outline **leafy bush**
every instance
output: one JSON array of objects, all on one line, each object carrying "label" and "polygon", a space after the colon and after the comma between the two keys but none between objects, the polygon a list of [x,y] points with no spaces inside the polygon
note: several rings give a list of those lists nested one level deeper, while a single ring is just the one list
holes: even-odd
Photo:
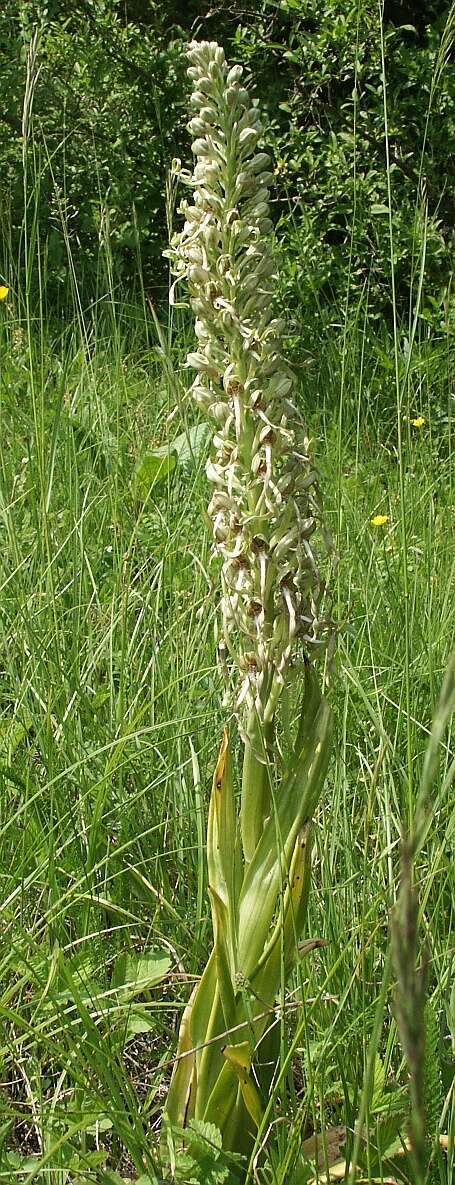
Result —
[{"label": "leafy bush", "polygon": [[[34,3],[18,5],[9,0],[0,18],[0,45],[5,63],[3,80],[5,105],[0,119],[1,219],[9,228],[13,258],[24,262],[23,218],[25,204],[23,162],[25,156],[30,222],[33,217],[40,230],[40,246],[52,302],[69,280],[71,255],[77,280],[87,284],[93,295],[100,270],[131,277],[137,272],[137,256],[142,257],[151,283],[158,263],[162,275],[161,254],[165,233],[164,194],[166,168],[179,145],[180,106],[183,84],[179,42],[172,39],[172,29],[163,29],[159,6],[150,6],[151,21],[147,29],[124,18],[121,4],[89,3],[70,7],[58,2],[43,10],[38,22]],[[21,111],[26,90],[27,60],[32,94],[26,139],[21,138]],[[33,31],[39,29],[35,59],[31,51]]]},{"label": "leafy bush", "polygon": [[[272,139],[277,159],[278,229],[286,249],[289,286],[303,311],[343,309],[348,291],[353,302],[367,301],[375,318],[391,312],[391,285],[389,205],[379,13],[375,0],[352,1],[341,10],[337,0],[281,0],[276,29],[264,25],[236,32],[236,56],[248,60],[268,103]],[[421,257],[425,254],[424,318],[444,318],[450,289],[453,239],[453,179],[455,171],[455,68],[450,59],[451,31],[441,40],[445,16],[428,4],[419,27],[404,20],[403,6],[390,5],[384,33],[395,280],[399,315],[406,316],[415,305]],[[275,64],[271,85],[267,81],[271,57]]]},{"label": "leafy bush", "polygon": [[[351,306],[366,303],[375,319],[391,316],[390,243],[380,31],[377,0],[351,0],[341,8],[336,0],[282,0],[278,6],[259,0],[247,10],[239,0],[230,4],[152,2],[145,6],[133,0],[81,0],[70,8],[60,0],[45,5],[29,0],[6,0],[0,16],[0,48],[3,60],[3,101],[0,119],[0,216],[7,253],[0,265],[7,280],[25,265],[24,208],[28,202],[29,242],[38,226],[42,274],[52,307],[65,305],[73,275],[91,298],[121,277],[131,287],[142,270],[146,287],[160,298],[168,289],[160,252],[167,241],[165,177],[172,156],[189,157],[183,117],[186,85],[183,50],[190,35],[210,36],[224,44],[228,56],[249,66],[270,122],[268,138],[276,157],[275,221],[285,249],[286,302],[299,305],[300,331],[317,316],[326,320],[343,311],[348,293]],[[455,67],[451,55],[451,29],[444,31],[449,8],[428,0],[418,11],[397,0],[386,5],[384,26],[395,274],[398,312],[405,319],[416,304],[421,260],[425,254],[422,318],[441,327],[450,324],[455,164]],[[31,40],[37,27],[40,35],[30,75],[32,94],[25,142],[21,136],[21,118]],[[28,182],[24,195],[24,159]]]}]

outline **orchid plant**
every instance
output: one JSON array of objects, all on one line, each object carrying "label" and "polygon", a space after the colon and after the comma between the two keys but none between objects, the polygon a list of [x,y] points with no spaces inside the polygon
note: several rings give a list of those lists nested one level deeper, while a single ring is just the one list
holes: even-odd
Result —
[{"label": "orchid plant", "polygon": [[[185,283],[195,318],[196,349],[187,355],[187,367],[196,374],[189,393],[213,427],[213,452],[206,469],[214,490],[209,505],[214,551],[222,563],[218,653],[234,703],[243,749],[243,771],[239,809],[235,797],[229,738],[225,731],[214,777],[208,817],[207,858],[214,945],[202,976],[193,992],[182,1019],[177,1056],[165,1110],[166,1131],[187,1127],[191,1119],[217,1125],[225,1148],[243,1152],[252,1148],[265,1108],[260,1088],[265,1036],[272,1026],[283,973],[288,977],[298,958],[299,941],[305,927],[310,882],[312,818],[320,796],[330,753],[331,716],[313,666],[333,635],[331,622],[323,613],[324,586],[313,541],[317,528],[325,541],[318,477],[298,401],[297,379],[281,352],[286,323],[276,312],[276,268],[272,246],[269,189],[273,176],[269,155],[260,148],[263,129],[256,101],[251,99],[240,65],[229,68],[222,48],[213,42],[193,42],[189,48],[194,169],[190,175],[175,162],[180,178],[190,186],[191,198],[180,207],[185,223],[168,250],[173,274],[171,301],[178,285]],[[304,690],[295,737],[285,759],[277,742],[278,712],[292,685]]]}]

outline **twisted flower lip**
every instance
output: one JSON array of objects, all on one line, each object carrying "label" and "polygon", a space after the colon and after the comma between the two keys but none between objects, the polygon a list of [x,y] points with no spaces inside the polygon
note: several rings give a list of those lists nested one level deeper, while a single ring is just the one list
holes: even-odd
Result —
[{"label": "twisted flower lip", "polygon": [[272,158],[260,147],[264,129],[256,101],[250,97],[242,66],[228,67],[223,49],[211,41],[190,44],[188,73],[192,83],[190,131],[195,162],[191,175],[176,161],[175,170],[192,192],[190,199],[181,202],[184,227],[173,237],[168,254],[175,279],[170,298],[175,301],[175,287],[184,280],[195,317],[196,346],[187,355],[186,366],[197,373],[189,391],[198,407],[212,421],[214,452],[207,465],[207,475],[214,488],[208,510],[212,521],[214,552],[221,558],[221,643],[236,690],[236,702],[265,720],[273,709],[265,697],[272,695],[274,705],[290,669],[303,659],[303,650],[318,652],[331,635],[332,623],[321,614],[324,589],[312,536],[323,524],[318,475],[310,456],[310,444],[299,406],[297,380],[281,351],[286,322],[276,309],[277,272],[270,237],[269,187],[273,181]]}]

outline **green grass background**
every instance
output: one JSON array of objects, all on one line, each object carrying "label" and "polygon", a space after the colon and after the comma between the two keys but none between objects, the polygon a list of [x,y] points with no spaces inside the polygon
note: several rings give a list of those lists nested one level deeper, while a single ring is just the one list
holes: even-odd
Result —
[{"label": "green grass background", "polygon": [[[63,333],[52,330],[13,292],[1,308],[0,637],[0,838],[1,1180],[101,1181],[108,1166],[134,1181],[150,1164],[181,1010],[211,942],[204,864],[204,830],[211,774],[225,719],[214,642],[217,572],[204,519],[208,490],[203,468],[208,445],[145,493],[134,478],[145,452],[192,426],[194,413],[184,402],[184,325],[164,326],[160,343],[153,324],[112,294],[106,305],[83,311]],[[339,336],[332,335],[302,371],[302,395],[321,471],[327,512],[339,559],[329,578],[341,632],[329,694],[337,720],[334,756],[318,817],[310,935],[326,938],[328,945],[307,958],[288,998],[289,1032],[294,1034],[294,1073],[282,1097],[290,1128],[306,1133],[323,1123],[355,1123],[389,942],[389,914],[399,883],[399,839],[415,798],[434,708],[454,636],[455,589],[452,343],[416,341],[410,366],[399,342],[400,400],[394,404],[393,343],[380,342],[352,321]],[[453,933],[455,819],[448,781],[454,746],[450,734],[443,743],[431,827],[417,869],[424,932],[430,948],[430,983],[446,1055],[450,1060],[450,993],[454,966]],[[164,983],[134,998],[146,1033],[130,1032],[131,999],[112,998],[112,972],[119,955],[153,948],[170,954],[171,969]],[[387,1079],[404,1080],[388,984],[379,1041]],[[389,516],[382,528],[370,524],[376,513]],[[426,422],[418,429],[409,422],[420,414]]]},{"label": "green grass background", "polygon": [[[0,1010],[0,1181],[113,1185],[152,1177],[157,1170],[158,1128],[183,1008],[211,945],[204,853],[208,792],[224,723],[234,726],[215,663],[217,573],[205,520],[207,440],[200,435],[182,463],[144,486],[144,455],[186,433],[191,443],[196,414],[185,400],[184,356],[193,331],[185,312],[152,317],[144,295],[132,304],[113,283],[108,254],[98,300],[86,307],[80,290],[63,328],[47,313],[39,227],[33,221],[33,186],[24,231],[24,280],[0,306]],[[282,1063],[274,1089],[277,1155],[261,1179],[287,1183],[299,1140],[324,1126],[346,1126],[349,1147],[358,1115],[367,1121],[367,1173],[386,1093],[407,1081],[393,1015],[389,917],[399,886],[400,836],[412,818],[435,705],[453,645],[455,608],[454,353],[452,335],[425,329],[417,317],[406,326],[377,326],[365,300],[351,306],[348,273],[346,307],[319,336],[313,354],[297,355],[303,408],[310,426],[338,561],[328,574],[340,638],[328,694],[337,720],[334,754],[318,815],[309,935],[328,942],[305,959],[281,1007]],[[453,739],[450,728],[442,741],[429,829],[415,869],[421,904],[421,932],[430,952],[428,994],[434,1005],[440,1043],[441,1129],[449,1135],[448,1153],[437,1162],[438,1180],[453,1180],[455,1115],[453,1088],[455,1020]],[[121,990],[125,958],[153,951],[169,958],[169,970],[158,986]],[[370,522],[378,514],[388,518],[380,528]]]}]

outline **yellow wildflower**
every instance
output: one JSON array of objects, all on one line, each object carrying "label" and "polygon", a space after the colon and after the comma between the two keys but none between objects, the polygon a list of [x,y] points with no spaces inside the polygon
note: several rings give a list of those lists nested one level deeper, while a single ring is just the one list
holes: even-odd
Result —
[{"label": "yellow wildflower", "polygon": [[389,521],[389,516],[382,514],[378,514],[373,516],[370,521],[372,526],[379,527],[386,525]]},{"label": "yellow wildflower", "polygon": [[0,285],[0,301],[1,301],[5,300],[8,295],[9,291],[9,290],[8,286]]},{"label": "yellow wildflower", "polygon": [[420,428],[424,425],[425,421],[424,417],[420,415],[420,416],[417,417],[413,419],[411,419],[411,425],[416,428]]},{"label": "yellow wildflower", "polygon": [[284,175],[288,173],[288,164],[284,158],[280,158],[277,162],[277,164],[274,170],[274,176],[280,176]]}]

